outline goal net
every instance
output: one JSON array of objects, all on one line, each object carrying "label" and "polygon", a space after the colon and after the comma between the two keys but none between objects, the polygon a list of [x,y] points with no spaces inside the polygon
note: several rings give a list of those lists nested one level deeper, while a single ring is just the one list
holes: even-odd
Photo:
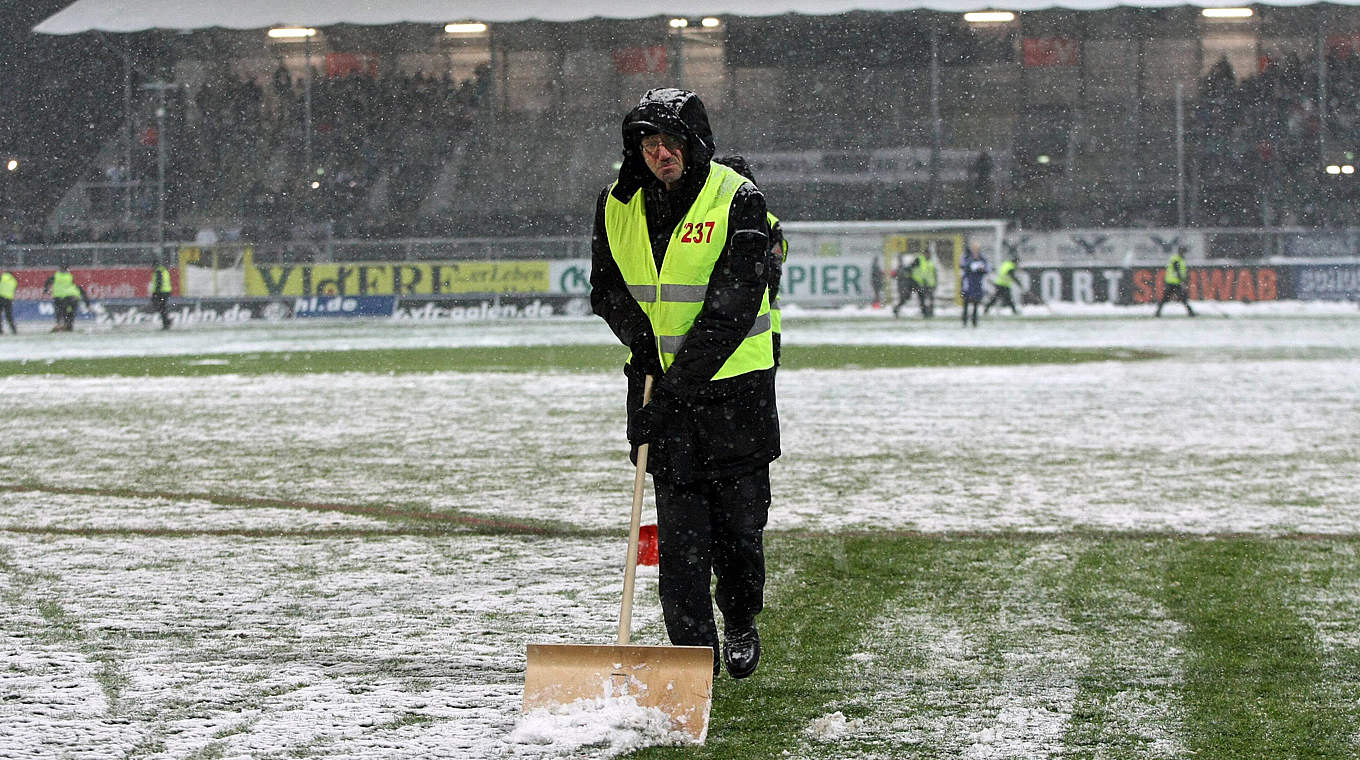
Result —
[{"label": "goal net", "polygon": [[250,246],[238,245],[214,245],[205,247],[187,246],[179,248],[180,283],[181,295],[186,297],[219,298],[238,298],[246,295],[246,270],[253,262],[253,250]]},{"label": "goal net", "polygon": [[[891,272],[929,250],[936,264],[938,279],[936,295],[941,303],[957,300],[959,289],[958,268],[965,246],[973,246],[996,268],[1002,258],[1006,220],[987,220],[914,220],[847,222],[827,221],[790,221],[780,223],[790,247],[781,285],[781,302],[785,305],[829,307],[880,302],[891,306],[897,296]],[[880,274],[881,286],[875,291]]]}]

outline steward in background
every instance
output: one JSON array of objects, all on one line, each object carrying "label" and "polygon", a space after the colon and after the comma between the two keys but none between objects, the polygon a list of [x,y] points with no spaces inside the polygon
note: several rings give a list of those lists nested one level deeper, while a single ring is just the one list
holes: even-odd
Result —
[{"label": "steward in background", "polygon": [[3,334],[3,325],[6,320],[12,333],[17,334],[17,329],[14,321],[12,304],[17,290],[18,283],[17,276],[11,271],[5,270],[0,272],[0,334]]},{"label": "steward in background", "polygon": [[[911,264],[907,264],[903,255],[899,254],[897,264],[891,273],[894,279],[898,295],[897,301],[892,308],[893,317],[898,317],[902,307],[910,302],[911,297],[916,289],[916,284],[912,276],[912,272],[917,263],[915,257]],[[873,261],[877,262],[877,256]]]},{"label": "steward in background", "polygon": [[[628,439],[633,446],[650,443],[648,466],[655,487],[659,545],[659,593],[669,640],[676,645],[712,646],[716,673],[720,650],[709,583],[716,573],[716,603],[725,620],[721,661],[734,679],[752,675],[759,661],[760,643],[754,619],[762,609],[765,578],[763,535],[770,504],[769,463],[780,455],[768,281],[769,228],[762,192],[734,170],[712,161],[715,145],[704,105],[694,93],[670,88],[649,90],[622,124],[623,159],[617,180],[600,193],[592,238],[591,306],[631,353],[625,368],[627,382]],[[650,403],[643,405],[644,377],[658,377]]]},{"label": "steward in background", "polygon": [[[776,368],[781,364],[782,317],[780,299],[780,290],[783,266],[787,259],[788,243],[784,237],[779,219],[767,210],[766,216],[770,232],[766,266],[769,292],[773,352]],[[753,184],[757,184],[753,171],[744,157],[739,155],[733,155],[714,160],[718,163],[730,167],[747,179]]]},{"label": "steward in background", "polygon": [[1188,294],[1186,288],[1186,282],[1188,278],[1188,270],[1183,254],[1188,252],[1187,246],[1180,245],[1170,258],[1165,268],[1163,292],[1156,309],[1155,316],[1160,317],[1163,306],[1174,297],[1181,301],[1185,307],[1189,316],[1193,317],[1195,314],[1188,301]]},{"label": "steward in background", "polygon": [[1008,306],[1014,314],[1020,314],[1011,292],[1011,288],[1016,284],[1014,273],[1018,266],[1018,260],[1015,256],[1002,262],[999,267],[993,283],[995,287],[993,294],[982,310],[985,315],[998,300],[1002,301],[1002,306]]},{"label": "steward in background", "polygon": [[911,269],[911,275],[914,288],[918,294],[921,313],[924,318],[933,317],[935,297],[935,290],[937,286],[937,271],[930,249],[928,248],[916,258]]},{"label": "steward in background", "polygon": [[172,290],[172,284],[169,270],[158,257],[153,264],[152,277],[149,285],[151,310],[160,316],[163,330],[167,330],[171,327],[172,318],[169,312],[169,301]]},{"label": "steward in background", "polygon": [[61,261],[57,271],[44,282],[43,292],[52,294],[55,320],[54,332],[64,331],[69,332],[73,331],[75,318],[79,305],[82,301],[87,309],[92,307],[83,287],[76,283],[66,261]]}]

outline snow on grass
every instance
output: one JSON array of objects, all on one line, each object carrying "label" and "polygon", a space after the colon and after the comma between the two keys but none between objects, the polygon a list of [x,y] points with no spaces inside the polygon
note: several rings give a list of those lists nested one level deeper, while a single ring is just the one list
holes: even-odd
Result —
[{"label": "snow on grass", "polygon": [[[527,719],[519,713],[526,642],[608,643],[614,636],[631,477],[623,439],[622,378],[616,373],[343,374],[182,378],[0,378],[0,483],[11,487],[0,501],[0,748],[13,757],[604,757],[665,738],[643,716],[582,713]],[[1173,532],[1356,533],[1360,523],[1356,452],[1360,445],[1360,318],[1312,313],[1260,320],[996,320],[969,332],[947,320],[895,322],[862,314],[811,321],[796,341],[1020,345],[1104,345],[1176,348],[1171,359],[1135,363],[877,370],[780,370],[785,457],[774,466],[770,529],[971,531],[1099,529]],[[1075,566],[1054,544],[977,571],[978,594],[953,599],[900,597],[845,667],[865,684],[860,702],[829,705],[803,736],[811,756],[853,757],[862,745],[930,757],[1040,757],[1058,755],[1073,736],[1146,759],[1184,756],[1175,691],[1181,677],[1175,624],[1134,586],[1097,601],[1112,613],[1094,636],[1039,578],[1066,578]],[[594,322],[500,326],[325,325],[54,336],[24,334],[4,344],[9,356],[37,361],[66,356],[430,345],[519,345],[613,340]],[[618,533],[606,538],[386,534],[392,519],[200,498],[204,495],[357,505],[554,523]],[[662,643],[653,572],[640,574],[635,623],[638,643]],[[1320,634],[1341,665],[1354,633],[1330,623]],[[1108,728],[1073,725],[1074,715],[1103,715]],[[1327,621],[1327,594],[1300,607]],[[1328,591],[1353,608],[1357,589],[1341,584]],[[1308,360],[1291,354],[1299,346],[1321,350]]]},{"label": "snow on grass", "polygon": [[[359,536],[311,540],[219,537],[48,537],[8,534],[0,551],[7,644],[0,693],[19,696],[0,705],[0,746],[33,750],[5,756],[109,757],[136,749],[151,757],[312,755],[326,757],[487,757],[498,754],[550,757],[585,757],[583,747],[617,748],[667,740],[634,712],[600,719],[549,744],[524,745],[511,737],[517,723],[526,642],[612,642],[621,585],[620,541],[471,537],[427,538]],[[659,643],[654,583],[642,579],[636,595],[635,620],[639,643]],[[117,657],[114,672],[99,675],[101,652]],[[599,740],[583,738],[592,725]]]},{"label": "snow on grass", "polygon": [[[1063,550],[1088,548],[1080,540],[978,556],[959,548],[928,556],[944,575],[970,568],[949,596],[934,595],[934,569],[927,573],[922,587],[907,581],[897,599],[865,634],[858,653],[851,657],[846,676],[864,695],[836,705],[865,715],[851,735],[872,753],[858,756],[904,756],[982,758],[1037,758],[1066,756],[1072,746],[1099,747],[1117,757],[1168,758],[1184,756],[1185,748],[1175,732],[1178,721],[1179,652],[1175,645],[1178,627],[1155,602],[1133,593],[1088,600],[1091,610],[1078,610],[1100,621],[1096,632],[1070,617],[1071,607],[1063,589],[1083,581],[1072,576],[1080,556]],[[1129,679],[1137,673],[1156,674],[1149,680]]]}]

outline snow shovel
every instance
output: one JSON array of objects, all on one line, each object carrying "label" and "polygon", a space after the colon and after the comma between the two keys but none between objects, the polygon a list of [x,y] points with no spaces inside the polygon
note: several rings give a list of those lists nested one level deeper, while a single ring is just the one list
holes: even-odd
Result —
[{"label": "snow shovel", "polygon": [[[702,744],[706,738],[712,697],[713,649],[705,646],[630,645],[631,619],[646,468],[649,445],[644,443],[638,449],[622,602],[615,645],[561,644],[528,644],[523,710],[550,708],[582,700],[633,697],[639,706],[658,709],[670,718],[671,730],[685,735],[692,742]],[[650,401],[653,378],[646,376],[643,403]]]}]

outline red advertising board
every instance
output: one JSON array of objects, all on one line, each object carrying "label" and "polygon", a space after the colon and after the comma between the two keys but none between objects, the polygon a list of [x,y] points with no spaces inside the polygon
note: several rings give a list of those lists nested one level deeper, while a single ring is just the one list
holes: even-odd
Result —
[{"label": "red advertising board", "polygon": [[[82,287],[90,300],[113,299],[149,299],[149,289],[152,272],[150,267],[120,267],[116,268],[73,268],[71,272],[76,283]],[[54,269],[21,269],[13,270],[19,282],[15,300],[42,300],[50,298],[50,294],[43,294],[44,283],[54,274]],[[173,295],[179,295],[178,270],[170,268]]]}]

